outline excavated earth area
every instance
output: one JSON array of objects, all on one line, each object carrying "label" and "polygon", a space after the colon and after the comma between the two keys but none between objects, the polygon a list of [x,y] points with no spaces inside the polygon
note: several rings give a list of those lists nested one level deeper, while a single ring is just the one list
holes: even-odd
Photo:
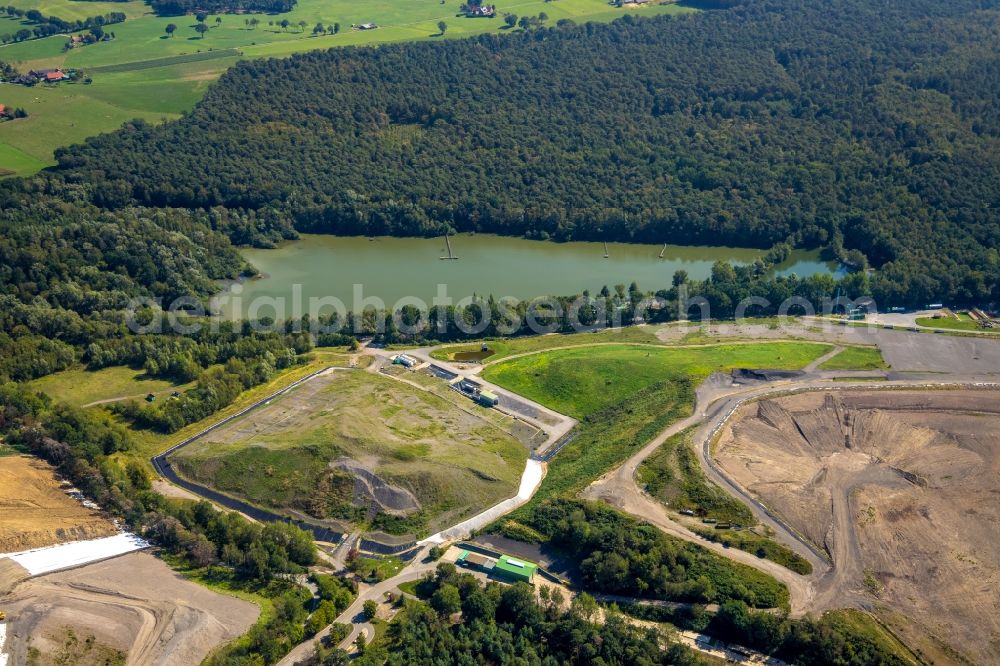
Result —
[{"label": "excavated earth area", "polygon": [[835,570],[818,584],[821,603],[827,607],[861,605],[877,608],[885,605],[907,616],[958,662],[1000,663],[1000,460],[1000,391],[971,390],[938,390],[818,391],[759,401],[742,406],[722,433],[713,455],[724,471],[800,534],[830,552]]},{"label": "excavated earth area", "polygon": [[[4,648],[12,664],[49,664],[88,663],[108,653],[125,653],[127,665],[183,666],[200,663],[213,649],[245,633],[259,616],[259,607],[246,601],[214,592],[181,577],[161,561],[147,553],[139,552],[69,570],[37,577],[21,583],[8,596],[0,596],[0,608],[7,613],[7,639]],[[101,648],[75,660],[68,652],[88,643]]]},{"label": "excavated earth area", "polygon": [[65,542],[109,536],[117,533],[115,526],[97,511],[86,507],[67,493],[52,467],[41,460],[28,455],[0,456],[0,553],[18,552]]}]

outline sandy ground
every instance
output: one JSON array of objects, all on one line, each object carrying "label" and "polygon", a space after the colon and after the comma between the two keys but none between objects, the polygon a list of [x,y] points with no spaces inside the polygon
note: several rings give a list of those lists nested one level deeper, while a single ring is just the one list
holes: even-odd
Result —
[{"label": "sandy ground", "polygon": [[0,558],[0,596],[5,595],[15,588],[18,583],[30,576],[29,572],[22,566],[12,560],[5,558]]},{"label": "sandy ground", "polygon": [[994,391],[944,390],[940,391],[857,391],[810,393],[765,400],[743,406],[723,432],[716,449],[716,459],[734,480],[778,513],[791,527],[831,553],[838,585],[824,586],[836,598],[816,600],[819,606],[852,604],[873,607],[883,604],[918,623],[924,632],[978,664],[1000,663],[1000,589],[1000,508],[995,499],[1000,489],[1000,394]]},{"label": "sandy ground", "polygon": [[656,335],[662,342],[679,343],[686,335],[701,330],[707,335],[723,341],[736,338],[760,340],[775,339],[798,339],[850,344],[877,346],[894,373],[939,373],[981,375],[1000,374],[1000,339],[936,334],[884,329],[874,325],[862,327],[844,326],[818,320],[797,320],[775,327],[759,324],[721,322],[700,327],[694,324],[667,326],[657,330]]},{"label": "sandy ground", "polygon": [[52,467],[43,461],[29,456],[0,456],[0,553],[15,552],[65,542],[114,535],[118,530],[97,512],[87,508],[62,490]]},{"label": "sandy ground", "polygon": [[174,485],[161,479],[157,479],[152,482],[152,489],[160,494],[170,498],[198,501],[202,498],[187,490]]},{"label": "sandy ground", "polygon": [[135,553],[74,569],[35,578],[19,584],[12,593],[0,599],[0,606],[8,615],[7,652],[11,654],[13,664],[26,664],[28,647],[41,651],[43,661],[63,648],[67,629],[82,639],[92,635],[100,645],[127,653],[127,664],[165,666],[185,666],[199,663],[212,649],[241,635],[256,621],[260,610],[251,603],[217,593],[184,579],[149,553]]}]

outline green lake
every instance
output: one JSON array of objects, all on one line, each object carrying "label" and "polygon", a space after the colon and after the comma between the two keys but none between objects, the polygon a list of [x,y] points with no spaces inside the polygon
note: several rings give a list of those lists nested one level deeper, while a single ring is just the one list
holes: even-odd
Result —
[{"label": "green lake", "polygon": [[[712,264],[719,259],[739,264],[750,263],[762,255],[762,250],[721,247],[691,247],[608,243],[606,259],[604,243],[587,242],[558,243],[482,234],[461,234],[450,238],[455,261],[440,258],[447,255],[444,238],[339,237],[326,235],[303,235],[300,240],[287,242],[275,249],[247,249],[242,254],[263,276],[231,286],[221,294],[218,309],[225,315],[274,316],[269,299],[284,299],[287,317],[294,311],[293,300],[302,304],[300,312],[309,312],[309,298],[335,297],[351,310],[360,311],[360,298],[378,298],[389,308],[406,297],[430,303],[442,287],[453,301],[476,295],[523,299],[547,295],[573,295],[588,289],[595,295],[602,287],[635,282],[645,291],[668,287],[674,272],[682,268],[695,280],[709,276]],[[837,264],[820,260],[818,251],[798,251],[774,270],[782,274],[795,273],[802,277],[818,273],[837,274]],[[247,311],[256,298],[256,312]]]}]

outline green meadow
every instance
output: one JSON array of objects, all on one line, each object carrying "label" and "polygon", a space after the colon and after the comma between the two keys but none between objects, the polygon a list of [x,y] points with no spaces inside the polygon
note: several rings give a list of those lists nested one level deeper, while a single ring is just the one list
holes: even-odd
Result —
[{"label": "green meadow", "polygon": [[880,370],[888,367],[878,349],[873,347],[848,347],[835,356],[819,366],[820,370]]},{"label": "green meadow", "polygon": [[[240,58],[281,57],[313,49],[380,44],[403,41],[452,39],[485,33],[503,34],[507,29],[502,19],[456,17],[461,2],[452,0],[371,0],[362,4],[345,0],[301,0],[289,14],[253,15],[261,22],[253,29],[246,24],[251,15],[210,15],[205,23],[211,28],[202,38],[196,33],[194,16],[156,17],[143,2],[79,2],[71,0],[11,0],[12,5],[67,19],[77,19],[113,11],[126,12],[128,21],[106,28],[115,34],[115,40],[64,51],[65,35],[0,46],[0,59],[24,70],[46,67],[80,68],[93,78],[93,84],[76,83],[28,88],[0,84],[0,104],[25,107],[31,117],[0,125],[0,168],[24,176],[53,163],[53,150],[114,129],[133,118],[156,122],[176,117],[194,106],[209,85]],[[671,3],[634,9],[614,8],[604,0],[515,0],[498,6],[498,12],[532,16],[545,12],[548,27],[565,18],[578,22],[615,20],[627,13],[647,15],[693,11]],[[340,34],[315,36],[311,32],[318,22],[328,27],[340,22]],[[0,32],[15,32],[20,22],[5,17],[0,20]],[[352,24],[378,23],[379,29],[365,31],[351,30]],[[166,36],[165,27],[173,22],[178,28],[172,37]],[[437,25],[443,19],[447,24],[445,35],[440,35]],[[224,57],[208,57],[209,53],[228,50]],[[286,30],[279,25],[286,18],[290,23]],[[205,59],[183,62],[185,56]]]},{"label": "green meadow", "polygon": [[482,373],[484,379],[541,403],[562,413],[581,418],[620,403],[629,397],[659,382],[679,378],[696,383],[714,371],[728,371],[737,367],[785,369],[800,369],[830,349],[830,344],[799,342],[768,342],[756,344],[724,344],[702,347],[658,347],[615,345],[559,350],[534,354],[487,366]]},{"label": "green meadow", "polygon": [[106,14],[112,12],[123,12],[130,18],[139,17],[150,13],[149,7],[139,0],[133,0],[126,2],[63,0],[17,0],[4,3],[5,6],[10,5],[26,10],[36,9],[47,16],[54,16],[67,20],[81,20],[92,16]]},{"label": "green meadow", "polygon": [[946,317],[935,318],[931,317],[922,317],[916,319],[916,325],[924,327],[946,329],[962,331],[976,331],[983,330],[978,323],[966,314],[959,314],[957,319]]},{"label": "green meadow", "polygon": [[122,366],[116,366],[93,371],[82,368],[76,368],[44,376],[27,384],[34,389],[46,393],[56,401],[77,406],[81,406],[103,401],[111,401],[129,398],[141,398],[147,394],[151,393],[162,397],[175,390],[183,391],[191,388],[194,384],[177,384],[167,380],[149,377],[144,371]]},{"label": "green meadow", "polygon": [[595,479],[622,462],[673,422],[690,415],[694,402],[696,385],[709,373],[738,367],[795,369],[803,367],[830,349],[829,344],[797,342],[765,342],[753,344],[725,344],[694,348],[664,348],[622,344],[553,350],[506,360],[486,367],[481,375],[487,380],[580,420],[576,436],[549,464],[546,477],[531,503],[511,516],[512,525],[531,513],[531,507],[549,497],[575,495]]}]

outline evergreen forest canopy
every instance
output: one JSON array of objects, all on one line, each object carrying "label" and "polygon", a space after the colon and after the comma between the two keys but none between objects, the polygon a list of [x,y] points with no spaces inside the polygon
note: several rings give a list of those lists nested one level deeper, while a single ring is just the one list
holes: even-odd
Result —
[{"label": "evergreen forest canopy", "polygon": [[58,153],[57,178],[85,185],[93,203],[107,210],[134,206],[229,209],[234,216],[289,217],[297,230],[349,234],[435,234],[451,228],[550,238],[770,246],[778,242],[829,246],[849,263],[879,267],[872,289],[892,304],[987,300],[1000,295],[1000,48],[994,38],[1000,23],[997,0],[803,2],[799,0],[753,0],[735,8],[687,17],[625,18],[613,24],[560,27],[466,40],[312,52],[287,59],[243,62],[227,73],[189,115],[156,128],[139,122]]},{"label": "evergreen forest canopy", "polygon": [[221,13],[252,12],[278,13],[289,12],[296,5],[296,0],[148,0],[151,7],[158,16],[177,16],[195,12],[200,12],[216,14]]},{"label": "evergreen forest canopy", "polygon": [[[296,0],[153,0],[146,0],[155,13],[160,16],[177,16],[189,13],[201,12],[214,14],[223,13],[256,12],[275,13],[289,12],[296,5]],[[129,0],[110,0],[114,2],[126,2]],[[102,1],[100,0],[84,0],[88,1]]]}]

